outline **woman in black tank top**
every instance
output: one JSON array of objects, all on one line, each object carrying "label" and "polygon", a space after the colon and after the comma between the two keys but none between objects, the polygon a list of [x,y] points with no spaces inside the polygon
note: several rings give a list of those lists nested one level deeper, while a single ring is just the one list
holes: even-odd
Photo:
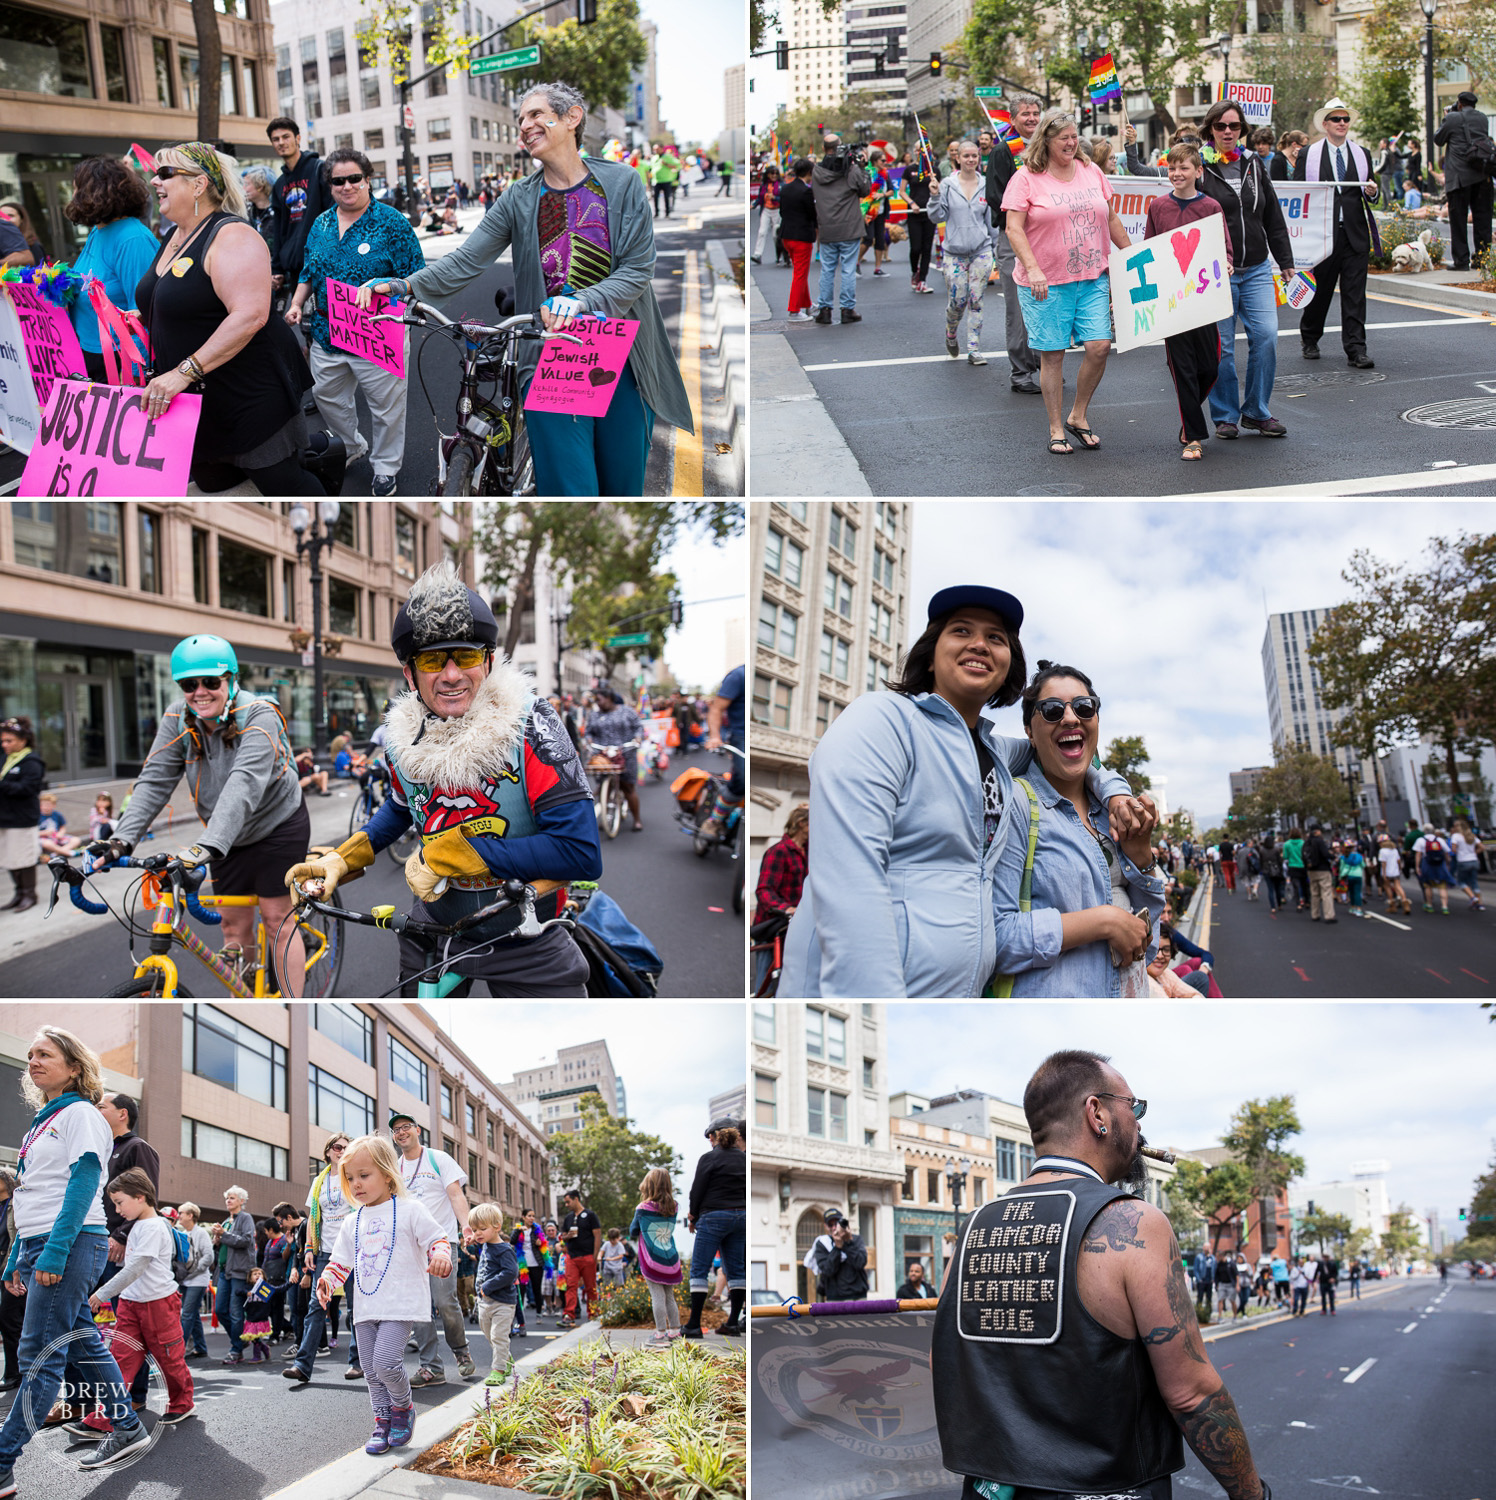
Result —
[{"label": "woman in black tank top", "polygon": [[159,151],[153,184],[164,217],[179,226],[137,287],[136,303],[150,336],[155,375],[144,393],[148,410],[156,416],[188,388],[203,394],[202,413],[194,446],[192,478],[205,491],[228,489],[248,476],[265,495],[321,495],[326,490],[300,463],[308,439],[300,403],[313,382],[292,333],[280,319],[270,319],[270,262],[263,238],[243,219],[243,192],[209,145],[193,142]]}]

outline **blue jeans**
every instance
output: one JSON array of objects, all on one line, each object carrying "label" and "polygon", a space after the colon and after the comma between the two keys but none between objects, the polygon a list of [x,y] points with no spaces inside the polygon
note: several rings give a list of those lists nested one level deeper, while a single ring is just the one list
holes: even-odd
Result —
[{"label": "blue jeans", "polygon": [[525,416],[534,463],[537,492],[540,496],[642,496],[655,415],[644,402],[626,364],[606,414],[600,417],[573,416],[555,412],[526,411]]},{"label": "blue jeans", "polygon": [[818,307],[831,307],[834,294],[836,269],[839,262],[842,274],[840,298],[841,308],[849,310],[855,308],[856,292],[855,274],[861,239],[838,242],[820,242],[821,269],[817,301]]},{"label": "blue jeans", "polygon": [[244,1312],[248,1283],[245,1278],[228,1276],[225,1271],[218,1272],[215,1305],[220,1323],[228,1333],[231,1355],[243,1356],[245,1346],[241,1338],[245,1320]]},{"label": "blue jeans", "polygon": [[[328,1314],[315,1296],[315,1285],[330,1261],[330,1252],[319,1252],[314,1261],[313,1287],[307,1291],[308,1303],[304,1321],[302,1338],[293,1365],[307,1376],[312,1373],[317,1350],[327,1326]],[[351,1274],[343,1289],[344,1307],[347,1312],[349,1326],[347,1363],[350,1368],[359,1366],[358,1350],[353,1321],[353,1278]]]},{"label": "blue jeans", "polygon": [[0,1469],[10,1469],[57,1399],[66,1365],[75,1369],[80,1403],[103,1402],[107,1418],[119,1429],[132,1430],[139,1426],[117,1364],[101,1341],[87,1302],[107,1261],[107,1237],[101,1234],[81,1232],[71,1247],[61,1280],[54,1286],[43,1286],[36,1278],[36,1264],[47,1244],[46,1235],[22,1239],[15,1277],[26,1286],[25,1317],[17,1358],[23,1380],[0,1432]]},{"label": "blue jeans", "polygon": [[201,1314],[201,1306],[208,1289],[206,1285],[181,1287],[181,1323],[184,1339],[191,1352],[203,1354],[207,1352]]},{"label": "blue jeans", "polygon": [[713,1259],[720,1249],[723,1268],[727,1276],[729,1290],[745,1289],[746,1227],[746,1209],[740,1210],[713,1210],[703,1213],[696,1222],[695,1237],[692,1253],[690,1286],[692,1293],[710,1291]]},{"label": "blue jeans", "polygon": [[[1271,262],[1266,260],[1256,265],[1236,272],[1231,278],[1233,317],[1220,320],[1221,355],[1218,377],[1209,397],[1212,421],[1236,423],[1243,415],[1262,422],[1270,419],[1269,403],[1275,378],[1278,325],[1276,296]],[[1239,392],[1234,349],[1236,319],[1239,318],[1246,333],[1248,348],[1245,390]]]}]

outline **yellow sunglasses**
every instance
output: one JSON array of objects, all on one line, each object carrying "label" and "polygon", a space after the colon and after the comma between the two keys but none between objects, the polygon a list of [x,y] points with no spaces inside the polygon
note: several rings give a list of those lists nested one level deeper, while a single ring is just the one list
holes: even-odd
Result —
[{"label": "yellow sunglasses", "polygon": [[476,647],[460,647],[416,652],[412,658],[415,668],[424,673],[434,674],[443,671],[449,658],[455,661],[460,670],[470,670],[482,664],[486,654],[485,649]]}]

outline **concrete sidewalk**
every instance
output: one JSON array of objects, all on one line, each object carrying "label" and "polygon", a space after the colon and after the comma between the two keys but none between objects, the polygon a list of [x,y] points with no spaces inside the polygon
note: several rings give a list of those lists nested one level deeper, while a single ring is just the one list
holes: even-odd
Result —
[{"label": "concrete sidewalk", "polygon": [[[1275,1312],[1268,1315],[1247,1319],[1235,1319],[1203,1326],[1201,1330],[1202,1341],[1207,1344],[1237,1334],[1296,1321],[1289,1312]],[[1370,1283],[1363,1282],[1361,1297],[1354,1299],[1342,1295],[1341,1288],[1337,1287],[1337,1304],[1341,1306],[1354,1306],[1361,1302],[1373,1299],[1407,1284],[1407,1278],[1393,1277]],[[1310,1306],[1305,1316],[1316,1314],[1317,1308]]]},{"label": "concrete sidewalk", "polygon": [[1496,293],[1474,289],[1469,284],[1479,280],[1479,272],[1472,270],[1437,269],[1414,274],[1373,273],[1368,276],[1367,290],[1369,298],[1394,301],[1496,317]]},{"label": "concrete sidewalk", "polygon": [[[356,1496],[377,1496],[384,1500],[435,1500],[442,1496],[482,1496],[489,1500],[533,1500],[533,1496],[503,1488],[413,1472],[408,1469],[423,1453],[450,1437],[481,1405],[485,1388],[480,1382],[467,1386],[439,1406],[419,1412],[412,1440],[406,1448],[375,1457],[356,1449],[269,1496],[267,1500],[352,1500]],[[650,1328],[605,1330],[599,1321],[591,1321],[514,1362],[522,1380],[563,1354],[606,1336],[614,1349],[631,1349],[646,1345],[654,1333]],[[701,1342],[703,1348],[722,1352],[742,1345],[742,1339],[725,1339],[708,1332]]]}]

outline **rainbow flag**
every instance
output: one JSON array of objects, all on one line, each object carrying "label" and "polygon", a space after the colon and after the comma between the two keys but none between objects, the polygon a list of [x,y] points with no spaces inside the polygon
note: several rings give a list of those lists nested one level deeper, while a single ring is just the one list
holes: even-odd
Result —
[{"label": "rainbow flag", "polygon": [[1089,93],[1094,104],[1113,99],[1121,100],[1122,94],[1112,55],[1108,53],[1094,61],[1089,80]]},{"label": "rainbow flag", "polygon": [[916,113],[915,117],[921,155],[924,161],[925,169],[931,178],[937,181],[939,176],[933,145]]},{"label": "rainbow flag", "polygon": [[1012,156],[1019,157],[1026,149],[1025,144],[1012,123],[1010,111],[1006,107],[988,108],[988,115],[998,139],[1006,143]]}]

